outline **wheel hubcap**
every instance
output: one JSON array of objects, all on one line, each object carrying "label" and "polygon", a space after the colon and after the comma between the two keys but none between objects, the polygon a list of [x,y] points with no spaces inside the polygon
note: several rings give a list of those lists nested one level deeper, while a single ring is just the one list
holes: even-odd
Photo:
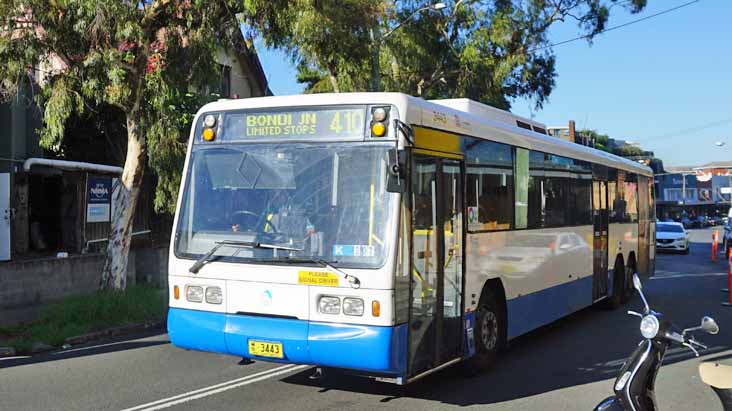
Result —
[{"label": "wheel hubcap", "polygon": [[490,350],[494,349],[497,343],[498,335],[498,322],[495,314],[491,311],[487,311],[483,316],[481,323],[481,341],[486,350]]}]

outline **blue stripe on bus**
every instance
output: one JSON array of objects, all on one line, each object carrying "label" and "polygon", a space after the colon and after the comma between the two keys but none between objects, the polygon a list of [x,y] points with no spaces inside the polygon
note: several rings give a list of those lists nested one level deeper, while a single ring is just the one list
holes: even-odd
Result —
[{"label": "blue stripe on bus", "polygon": [[[176,347],[221,353],[275,362],[295,363],[354,369],[369,372],[402,375],[406,373],[407,343],[407,324],[392,327],[314,322],[298,320],[217,313],[176,308],[170,308],[168,315],[168,332],[171,341]],[[249,356],[247,341],[250,339],[282,343],[285,358],[281,360]]]},{"label": "blue stripe on bus", "polygon": [[592,304],[593,275],[512,299],[507,301],[508,338],[511,339],[547,324]]}]

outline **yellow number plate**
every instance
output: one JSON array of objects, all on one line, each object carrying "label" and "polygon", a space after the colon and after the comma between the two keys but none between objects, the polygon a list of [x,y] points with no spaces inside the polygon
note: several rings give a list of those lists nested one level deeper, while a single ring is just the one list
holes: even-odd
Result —
[{"label": "yellow number plate", "polygon": [[278,358],[283,358],[283,347],[281,343],[266,342],[262,341],[249,340],[248,345],[248,350],[250,354],[263,357]]},{"label": "yellow number plate", "polygon": [[337,287],[339,284],[339,278],[335,273],[329,272],[303,271],[298,272],[298,283],[307,285],[326,286]]}]

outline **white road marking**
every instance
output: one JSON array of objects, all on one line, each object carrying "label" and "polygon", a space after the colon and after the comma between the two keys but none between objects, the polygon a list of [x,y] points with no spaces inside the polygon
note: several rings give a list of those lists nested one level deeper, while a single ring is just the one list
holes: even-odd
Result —
[{"label": "white road marking", "polygon": [[12,356],[10,357],[6,357],[0,358],[0,361],[12,360],[16,360],[21,359],[31,358],[31,356]]},{"label": "white road marking", "polygon": [[660,275],[656,275],[650,278],[650,280],[656,280],[674,278],[683,278],[692,277],[696,278],[701,277],[713,277],[726,276],[729,274],[725,272],[723,273],[710,273],[696,274],[692,274],[676,273],[670,272],[668,273],[661,273]]},{"label": "white road marking", "polygon": [[279,367],[221,383],[206,387],[163,399],[140,405],[122,410],[123,411],[150,411],[162,409],[193,400],[232,389],[264,380],[283,374],[288,373],[308,367],[307,365],[300,365],[288,364]]}]

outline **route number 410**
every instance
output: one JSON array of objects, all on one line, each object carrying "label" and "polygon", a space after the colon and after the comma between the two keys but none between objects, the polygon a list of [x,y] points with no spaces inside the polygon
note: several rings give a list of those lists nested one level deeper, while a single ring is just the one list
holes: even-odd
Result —
[{"label": "route number 410", "polygon": [[[363,117],[362,113],[359,111],[344,111],[346,112],[336,111],[330,124],[330,130],[336,133],[340,133],[343,131],[348,134],[358,133],[362,131]],[[342,114],[343,120],[342,122],[341,115]]]}]

